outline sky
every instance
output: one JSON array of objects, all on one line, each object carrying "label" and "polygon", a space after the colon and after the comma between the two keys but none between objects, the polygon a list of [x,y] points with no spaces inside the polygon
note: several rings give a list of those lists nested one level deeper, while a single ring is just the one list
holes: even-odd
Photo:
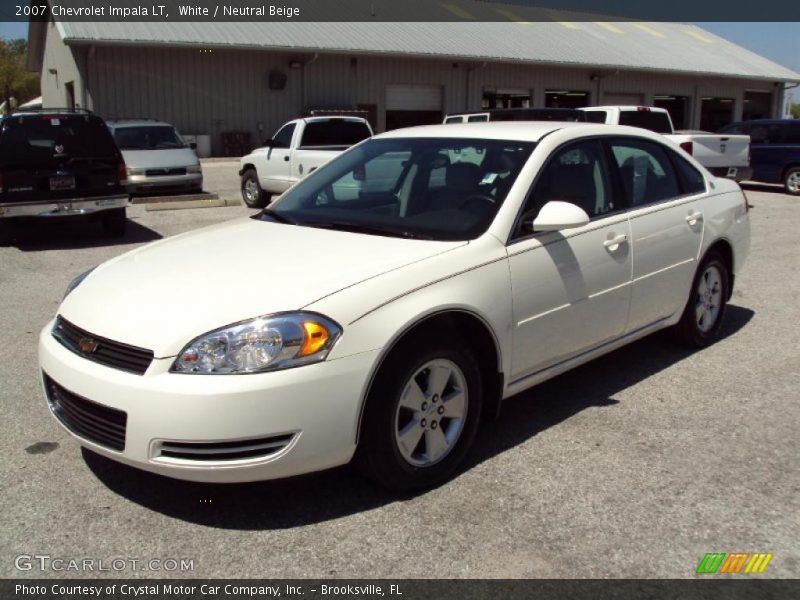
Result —
[{"label": "sky", "polygon": [[[800,73],[800,22],[777,23],[773,22],[753,22],[729,23],[695,23],[711,32],[759,54],[795,71]],[[0,38],[11,39],[27,36],[27,23],[0,22]]]}]

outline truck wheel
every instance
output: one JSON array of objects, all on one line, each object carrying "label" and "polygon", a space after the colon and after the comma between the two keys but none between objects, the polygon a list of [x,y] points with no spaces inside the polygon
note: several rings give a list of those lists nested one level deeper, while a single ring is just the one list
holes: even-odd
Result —
[{"label": "truck wheel", "polygon": [[709,345],[717,338],[723,323],[728,297],[730,276],[724,261],[716,252],[712,252],[703,261],[698,269],[692,284],[690,295],[681,319],[673,329],[679,342],[690,348],[701,348]]},{"label": "truck wheel", "polygon": [[464,344],[430,341],[417,338],[412,345],[404,344],[402,350],[393,352],[381,368],[369,393],[363,420],[361,437],[355,463],[364,476],[389,489],[407,491],[432,487],[445,481],[453,474],[464,458],[475,436],[479,423],[482,404],[481,375],[475,360]]},{"label": "truck wheel", "polygon": [[127,222],[125,208],[109,209],[102,217],[102,225],[104,234],[109,237],[118,238],[124,236]]},{"label": "truck wheel", "polygon": [[247,169],[242,176],[241,183],[241,189],[242,197],[246,205],[251,208],[264,208],[268,202],[268,195],[264,193],[259,183],[255,169]]},{"label": "truck wheel", "polygon": [[800,167],[791,167],[785,172],[784,183],[785,189],[788,194],[795,195],[800,195]]}]

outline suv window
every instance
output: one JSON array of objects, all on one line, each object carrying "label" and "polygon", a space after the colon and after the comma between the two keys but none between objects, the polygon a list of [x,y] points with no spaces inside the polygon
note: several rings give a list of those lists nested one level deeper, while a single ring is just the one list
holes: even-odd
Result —
[{"label": "suv window", "polygon": [[649,110],[625,110],[620,111],[619,124],[624,125],[642,128],[658,133],[669,134],[673,133],[668,114],[666,113]]},{"label": "suv window", "polygon": [[632,140],[612,140],[610,145],[614,158],[619,169],[621,180],[630,206],[638,206],[677,197],[681,195],[678,179],[667,154],[667,150],[652,141]]},{"label": "suv window", "polygon": [[292,139],[296,125],[294,122],[286,125],[278,131],[272,139],[272,148],[290,148]]},{"label": "suv window", "polygon": [[339,119],[331,119],[331,120],[307,122],[303,134],[299,147],[330,147],[351,146],[369,137],[370,132],[365,122]]},{"label": "suv window", "polygon": [[796,123],[791,123],[787,125],[785,135],[784,143],[791,144],[800,144],[800,122]]},{"label": "suv window", "polygon": [[596,140],[586,140],[568,145],[556,151],[540,174],[527,200],[523,213],[526,219],[536,214],[548,202],[554,200],[570,202],[584,209],[590,217],[595,217],[618,210],[622,207],[615,204],[609,181],[602,143]]},{"label": "suv window", "polygon": [[102,157],[115,160],[118,155],[118,150],[110,133],[104,122],[98,117],[90,115],[27,115],[3,119],[0,135],[0,163],[4,166],[15,165],[51,165],[66,159]]}]

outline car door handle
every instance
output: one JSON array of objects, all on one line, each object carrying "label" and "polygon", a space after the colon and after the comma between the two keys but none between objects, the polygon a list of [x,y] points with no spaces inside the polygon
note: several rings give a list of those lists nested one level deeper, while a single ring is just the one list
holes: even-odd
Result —
[{"label": "car door handle", "polygon": [[606,240],[603,243],[605,248],[612,252],[617,250],[621,244],[626,243],[628,238],[626,234],[621,234]]},{"label": "car door handle", "polygon": [[703,222],[703,213],[698,211],[691,213],[686,217],[686,221],[690,226],[694,226],[699,222]]}]

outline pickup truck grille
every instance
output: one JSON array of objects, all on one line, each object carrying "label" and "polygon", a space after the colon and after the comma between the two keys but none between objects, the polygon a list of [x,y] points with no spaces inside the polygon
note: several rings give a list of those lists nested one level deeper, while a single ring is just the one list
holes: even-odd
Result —
[{"label": "pickup truck grille", "polygon": [[88,332],[74,325],[62,317],[58,316],[52,331],[54,337],[69,350],[84,358],[110,367],[140,375],[144,374],[155,356],[153,351],[106,339]]},{"label": "pickup truck grille", "polygon": [[117,451],[123,451],[125,447],[127,416],[125,412],[98,404],[71,392],[62,387],[50,378],[47,374],[43,372],[43,378],[47,399],[52,412],[65,427],[80,437]]}]

